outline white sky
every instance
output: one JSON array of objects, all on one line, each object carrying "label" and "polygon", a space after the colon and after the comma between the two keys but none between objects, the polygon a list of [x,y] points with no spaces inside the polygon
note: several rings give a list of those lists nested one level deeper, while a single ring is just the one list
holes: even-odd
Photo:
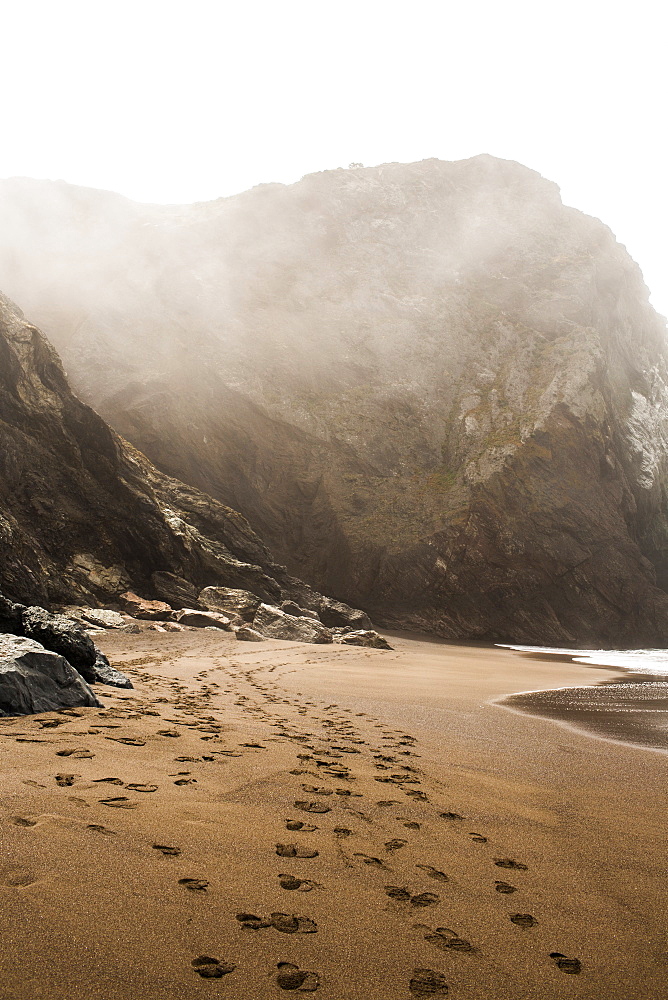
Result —
[{"label": "white sky", "polygon": [[668,314],[668,209],[665,132],[667,91],[665,33],[659,0],[615,4],[613,0],[497,0],[355,0],[277,0],[272,4],[257,0],[131,0],[3,0],[0,63],[0,177],[19,175],[54,179],[114,190],[141,201],[189,202],[229,195],[265,181],[291,182],[310,172],[362,161],[365,165],[430,158],[457,159],[485,152],[526,163],[560,185],[564,201],[604,220],[641,265],[657,309]]}]

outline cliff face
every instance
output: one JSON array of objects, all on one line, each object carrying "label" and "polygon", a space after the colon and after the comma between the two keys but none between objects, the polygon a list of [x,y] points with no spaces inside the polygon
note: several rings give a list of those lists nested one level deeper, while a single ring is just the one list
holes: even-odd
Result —
[{"label": "cliff face", "polygon": [[209,497],[158,472],[140,453],[117,436],[92,409],[80,402],[70,390],[58,356],[44,337],[6,297],[0,296],[0,592],[30,605],[109,600],[130,586],[149,596],[154,591],[153,572],[168,572],[184,578],[198,589],[215,584],[248,588],[268,600],[294,596],[308,603],[308,588],[287,576],[284,568],[274,564],[269,553],[242,516]]},{"label": "cliff face", "polygon": [[481,157],[459,163],[429,162],[315,174],[290,187],[266,185],[231,199],[186,207],[139,206],[114,195],[57,185],[14,181],[0,186],[0,280],[55,340],[77,390],[161,468],[243,512],[279,558],[311,584],[363,607],[388,624],[433,630],[445,636],[559,643],[665,644],[668,630],[667,379],[665,323],[652,310],[639,269],[603,224],[561,204],[557,187],[519,164]]}]

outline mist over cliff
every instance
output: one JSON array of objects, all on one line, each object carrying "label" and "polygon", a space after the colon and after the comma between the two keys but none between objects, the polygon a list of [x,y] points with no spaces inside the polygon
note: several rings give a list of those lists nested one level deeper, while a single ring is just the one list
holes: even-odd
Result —
[{"label": "mist over cliff", "polygon": [[557,187],[520,164],[484,156],[452,164],[436,160],[311,174],[295,185],[264,185],[236,197],[190,206],[142,206],[116,195],[54,183],[17,180],[0,182],[0,284],[54,341],[76,391],[165,472],[242,512],[279,559],[310,584],[368,610],[386,624],[431,630],[445,636],[557,643],[665,644],[668,630],[667,366],[665,322],[651,308],[641,272],[606,226],[562,204]]}]

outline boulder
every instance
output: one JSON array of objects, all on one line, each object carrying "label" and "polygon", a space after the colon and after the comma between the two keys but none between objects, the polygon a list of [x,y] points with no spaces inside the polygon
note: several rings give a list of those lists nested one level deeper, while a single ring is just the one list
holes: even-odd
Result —
[{"label": "boulder", "polygon": [[320,622],[320,619],[316,611],[305,609],[301,607],[293,601],[285,601],[280,604],[280,609],[286,613],[295,617],[306,617]]},{"label": "boulder", "polygon": [[211,586],[202,590],[198,597],[198,603],[209,610],[226,613],[239,617],[245,621],[252,621],[261,602],[260,598],[251,592],[244,590]]},{"label": "boulder", "polygon": [[21,617],[22,624],[21,631],[23,636],[34,640],[46,648],[64,657],[88,682],[94,682],[95,678],[93,668],[97,658],[97,650],[92,640],[81,626],[71,618],[51,613],[40,607],[26,607]]},{"label": "boulder", "polygon": [[102,707],[91,689],[81,676],[63,656],[46,649],[39,643],[33,640],[12,635],[0,635],[0,715],[8,716],[33,714],[75,707]]},{"label": "boulder", "polygon": [[179,625],[202,628],[209,627],[213,627],[225,630],[229,630],[232,623],[232,619],[225,615],[215,612],[205,612],[193,609],[185,608],[174,613],[174,617]]},{"label": "boulder", "polygon": [[367,630],[372,629],[372,623],[367,614],[360,610],[351,607],[344,603],[328,597],[322,597],[319,607],[319,618],[327,627],[346,627],[352,630]]},{"label": "boulder", "polygon": [[86,608],[81,610],[80,615],[81,619],[86,623],[98,628],[107,629],[112,629],[125,628],[128,624],[121,614],[112,610],[102,609],[90,609]]},{"label": "boulder", "polygon": [[143,599],[130,590],[120,596],[119,601],[126,612],[133,617],[140,620],[169,620],[172,614],[172,607],[164,601],[155,601]]},{"label": "boulder", "polygon": [[78,623],[65,616],[51,613],[40,607],[29,607],[24,610],[21,617],[21,632],[23,636],[34,640],[47,649],[64,657],[82,676],[89,683],[101,682],[115,686],[130,688],[133,686],[129,679],[111,667],[105,657],[100,652],[86,632]]},{"label": "boulder", "polygon": [[254,641],[252,642],[264,641],[266,637],[262,635],[254,629],[247,625],[235,630],[236,638],[241,641]]},{"label": "boulder", "polygon": [[270,638],[313,643],[331,643],[333,639],[331,631],[320,622],[307,618],[297,617],[287,614],[279,608],[264,604],[260,604],[253,620],[252,628],[266,637]]},{"label": "boulder", "polygon": [[95,681],[111,686],[122,688],[133,688],[133,685],[129,678],[115,668],[111,666],[106,656],[98,650],[96,661],[92,669],[95,676]]},{"label": "boulder", "polygon": [[185,579],[169,572],[154,572],[151,578],[155,591],[161,599],[165,601],[175,609],[184,608],[199,608],[199,605],[196,588]]},{"label": "boulder", "polygon": [[356,631],[344,632],[336,636],[336,640],[342,643],[371,648],[385,649],[390,650],[394,648],[377,632],[373,630],[358,630]]}]

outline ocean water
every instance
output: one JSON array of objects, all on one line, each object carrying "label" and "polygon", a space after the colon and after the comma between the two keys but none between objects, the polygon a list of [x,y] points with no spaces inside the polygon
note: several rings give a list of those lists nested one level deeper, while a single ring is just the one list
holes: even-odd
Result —
[{"label": "ocean water", "polygon": [[564,657],[574,662],[618,670],[619,676],[611,680],[596,681],[593,674],[591,685],[521,693],[504,698],[500,705],[564,723],[594,736],[625,743],[646,749],[668,752],[668,649],[594,650],[499,644],[497,645],[534,657]]},{"label": "ocean water", "polygon": [[496,644],[501,647],[538,655],[563,656],[575,662],[622,669],[638,674],[649,674],[659,677],[668,676],[668,649],[589,650],[501,644]]}]

